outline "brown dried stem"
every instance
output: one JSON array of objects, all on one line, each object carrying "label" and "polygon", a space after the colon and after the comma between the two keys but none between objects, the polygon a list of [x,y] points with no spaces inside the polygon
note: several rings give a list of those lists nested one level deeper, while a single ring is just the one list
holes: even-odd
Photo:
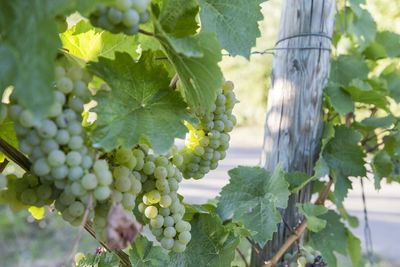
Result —
[{"label": "brown dried stem", "polygon": [[237,248],[236,249],[236,250],[242,259],[246,267],[249,267],[249,263],[247,261],[245,256],[242,251],[241,251],[239,247]]},{"label": "brown dried stem", "polygon": [[[296,229],[295,233],[290,236],[274,256],[268,261],[266,261],[264,267],[271,267],[276,266],[279,260],[290,246],[299,239],[307,227],[307,219],[304,219],[301,223]],[[329,181],[320,193],[318,198],[315,202],[316,205],[323,205],[330,191],[330,188],[333,183],[333,179],[331,177]]]},{"label": "brown dried stem", "polygon": [[175,90],[177,86],[177,81],[178,83],[179,78],[178,74],[175,74],[175,75],[171,81],[169,86],[173,89]]},{"label": "brown dried stem", "polygon": [[7,166],[9,162],[7,159],[3,159],[5,160],[0,164],[0,173],[2,173]]},{"label": "brown dried stem", "polygon": [[150,32],[144,31],[146,30],[139,29],[139,33],[141,33],[148,36],[154,36],[154,34]]}]

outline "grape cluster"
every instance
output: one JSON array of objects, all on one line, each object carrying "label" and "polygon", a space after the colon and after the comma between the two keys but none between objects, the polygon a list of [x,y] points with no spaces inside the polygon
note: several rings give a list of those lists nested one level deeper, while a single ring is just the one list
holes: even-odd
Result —
[{"label": "grape cluster", "polygon": [[[299,255],[298,254],[297,261],[292,261],[289,265],[289,267],[318,267],[327,266],[327,264],[322,257],[320,252],[316,250],[311,252],[305,251],[303,249]],[[284,256],[284,261],[288,261],[292,259],[292,255],[290,253],[286,253]]]},{"label": "grape cluster", "polygon": [[[183,174],[183,177],[187,179],[191,178],[200,179],[211,170],[217,169],[218,161],[224,159],[226,155],[226,151],[229,147],[229,143],[230,137],[229,132],[231,132],[236,123],[236,117],[231,113],[236,101],[235,95],[233,91],[233,83],[227,80],[220,91],[212,108],[212,112],[199,118],[201,123],[195,126],[188,125],[190,129],[190,136],[187,145],[180,152],[183,158],[183,163],[179,167]],[[176,160],[179,162],[179,158]]]},{"label": "grape cluster", "polygon": [[90,16],[90,20],[93,26],[102,28],[113,33],[120,33],[122,32],[128,35],[133,35],[139,32],[139,24],[148,22],[150,16],[147,10],[149,0],[117,0],[110,6],[98,5],[96,9]]},{"label": "grape cluster", "polygon": [[145,222],[148,223],[153,234],[164,249],[179,252],[184,251],[191,238],[190,230],[192,225],[182,219],[185,213],[185,208],[182,204],[177,194],[179,184],[182,180],[182,176],[179,170],[168,158],[177,151],[175,146],[169,155],[155,155],[149,154],[144,157],[144,162],[142,170],[143,193],[139,195],[139,200],[138,209],[140,213],[144,214]]}]

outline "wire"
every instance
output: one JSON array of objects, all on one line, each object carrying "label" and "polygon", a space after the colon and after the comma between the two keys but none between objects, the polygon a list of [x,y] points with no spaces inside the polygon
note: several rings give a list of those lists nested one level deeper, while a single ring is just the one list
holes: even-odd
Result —
[{"label": "wire", "polygon": [[372,267],[374,266],[374,265],[373,244],[371,230],[369,225],[367,209],[364,189],[363,178],[360,179],[362,194],[363,207],[364,215],[364,219],[365,223],[364,228],[364,233],[365,241],[367,252],[368,259]]}]

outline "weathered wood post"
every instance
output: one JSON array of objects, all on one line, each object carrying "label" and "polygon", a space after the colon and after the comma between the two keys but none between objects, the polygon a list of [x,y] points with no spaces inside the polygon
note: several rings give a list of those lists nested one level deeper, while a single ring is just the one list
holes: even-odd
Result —
[{"label": "weathered wood post", "polygon": [[[302,171],[309,175],[313,175],[313,168],[320,149],[320,143],[323,127],[323,112],[322,108],[323,94],[323,89],[326,85],[330,69],[330,57],[331,38],[334,27],[335,0],[283,0],[281,16],[271,76],[271,86],[269,91],[264,140],[261,163],[271,173],[280,161],[284,170],[289,172]],[[298,223],[299,219],[295,205],[296,202],[305,202],[310,200],[310,185],[297,194],[290,197],[287,209],[281,211],[282,216],[292,228]],[[276,253],[291,233],[282,222],[278,227],[278,232],[274,234],[273,240],[269,241],[264,249],[265,256],[268,260]],[[263,261],[253,250],[251,261],[251,266],[256,267],[263,266]]]}]

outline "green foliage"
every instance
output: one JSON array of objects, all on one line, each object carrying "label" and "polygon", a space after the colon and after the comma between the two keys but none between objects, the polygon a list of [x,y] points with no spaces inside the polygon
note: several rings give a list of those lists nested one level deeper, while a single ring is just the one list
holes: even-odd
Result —
[{"label": "green foliage", "polygon": [[169,260],[169,256],[163,252],[162,248],[158,246],[154,246],[153,243],[147,240],[145,236],[138,235],[132,245],[132,247],[129,251],[130,259],[130,263],[131,261],[133,267],[148,267],[167,266]]},{"label": "green foliage", "polygon": [[235,250],[239,243],[240,239],[231,232],[222,223],[219,217],[215,215],[204,213],[196,213],[190,223],[192,226],[192,240],[188,245],[187,249],[182,253],[170,253],[170,262],[168,266],[172,267],[179,266],[204,266],[215,267],[230,266],[230,264],[233,260],[235,255]]},{"label": "green foliage", "polygon": [[315,177],[310,177],[307,175],[305,173],[296,171],[295,173],[285,173],[285,179],[289,184],[289,189],[291,193],[296,193],[313,179]]},{"label": "green foliage", "polygon": [[208,32],[216,32],[222,48],[228,51],[232,56],[241,55],[249,60],[251,48],[256,44],[255,42],[256,38],[260,36],[260,32],[258,28],[258,21],[262,20],[263,16],[260,10],[259,1],[253,0],[199,0],[200,9],[200,16],[203,31]]},{"label": "green foliage", "polygon": [[118,257],[114,254],[109,252],[102,252],[98,254],[94,254],[88,253],[85,258],[84,258],[78,263],[77,267],[90,267],[94,266],[103,267],[114,267],[118,266],[120,261]]},{"label": "green foliage", "polygon": [[307,203],[303,204],[298,203],[295,205],[299,208],[299,213],[304,214],[307,219],[307,228],[312,231],[316,232],[320,231],[325,228],[326,224],[326,220],[324,220],[317,217],[324,214],[329,210],[323,206],[319,205],[315,205],[311,203]]},{"label": "green foliage", "polygon": [[91,63],[89,68],[96,74],[110,85],[112,91],[99,91],[95,98],[99,105],[92,110],[97,113],[98,117],[92,138],[100,146],[110,150],[121,145],[129,148],[138,143],[141,138],[147,138],[155,152],[166,152],[173,144],[175,137],[184,138],[187,130],[182,121],[183,120],[194,122],[192,117],[186,110],[186,106],[179,94],[168,88],[169,82],[168,74],[162,66],[156,65],[152,53],[146,51],[137,64],[127,53],[117,53],[114,60],[100,58],[98,63]]},{"label": "green foliage", "polygon": [[371,163],[371,167],[372,167],[374,174],[375,186],[376,190],[381,188],[380,182],[381,184],[381,179],[385,177],[389,177],[392,173],[394,171],[394,167],[391,158],[387,153],[383,151],[378,151],[375,155]]},{"label": "green foliage", "polygon": [[[13,147],[17,147],[18,144],[15,132],[14,131],[14,123],[8,118],[6,118],[0,125],[0,137],[8,143],[12,145]],[[0,162],[1,162],[5,159],[5,155],[4,154],[0,152]]]},{"label": "green foliage", "polygon": [[[268,240],[272,239],[272,235],[277,229],[277,224],[282,220],[277,208],[286,208],[289,194],[288,185],[284,178],[284,174],[278,166],[272,175],[268,173],[265,169],[257,167],[239,167],[228,171],[231,178],[229,184],[224,186],[220,194],[219,201],[217,205],[216,213],[224,220],[234,214],[232,218],[233,222],[243,223],[244,227],[252,232],[253,240],[263,246]],[[242,182],[246,179],[246,183]]]}]

